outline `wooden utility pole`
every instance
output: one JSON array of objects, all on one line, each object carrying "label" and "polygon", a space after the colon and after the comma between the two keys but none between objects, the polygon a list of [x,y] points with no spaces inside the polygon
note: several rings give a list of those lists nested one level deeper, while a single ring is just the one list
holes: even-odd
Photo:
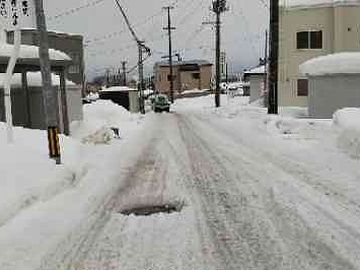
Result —
[{"label": "wooden utility pole", "polygon": [[268,51],[268,30],[266,30],[265,33],[265,43],[264,62],[264,78],[263,82],[264,106],[267,107],[268,107],[269,102],[268,99],[269,95],[268,88]]},{"label": "wooden utility pole", "polygon": [[143,61],[144,43],[143,41],[139,41],[138,44],[138,51],[139,55],[138,60],[138,68],[139,78],[138,89],[139,93],[140,109],[141,114],[145,114],[144,94],[144,76]]},{"label": "wooden utility pole", "polygon": [[270,46],[269,79],[269,83],[268,87],[269,95],[268,114],[278,114],[278,71],[279,37],[279,0],[270,0]]},{"label": "wooden utility pole", "polygon": [[122,81],[123,86],[127,86],[127,80],[126,71],[126,67],[127,61],[123,61],[121,62],[122,64],[122,75],[123,83]]},{"label": "wooden utility pole", "polygon": [[48,133],[49,149],[49,157],[55,159],[56,164],[61,164],[61,159],[59,139],[59,111],[58,94],[52,86],[51,69],[49,53],[49,49],[48,36],[47,32],[45,15],[43,5],[43,0],[35,0],[36,21],[37,25],[37,29],[39,37],[39,52],[41,71],[43,85],[42,90],[44,109],[45,116]]},{"label": "wooden utility pole", "polygon": [[168,31],[168,35],[169,51],[169,65],[170,73],[169,77],[170,81],[170,99],[171,103],[174,103],[174,84],[173,65],[173,61],[172,42],[172,31],[176,29],[176,28],[171,26],[171,10],[175,8],[172,6],[165,6],[167,7],[163,7],[163,9],[167,10],[168,20],[168,26],[162,29]]},{"label": "wooden utility pole", "polygon": [[216,107],[220,107],[220,100],[221,88],[220,90],[221,76],[220,58],[221,50],[221,13],[225,12],[226,10],[226,0],[214,0],[213,3],[213,12],[216,13],[216,24],[215,22],[216,28],[216,79],[215,100],[215,105]]}]

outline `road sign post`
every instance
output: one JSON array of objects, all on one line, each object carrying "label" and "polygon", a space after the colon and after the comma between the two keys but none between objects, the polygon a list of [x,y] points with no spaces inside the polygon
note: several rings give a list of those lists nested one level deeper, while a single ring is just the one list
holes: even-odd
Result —
[{"label": "road sign post", "polygon": [[[20,53],[21,43],[21,28],[25,26],[30,27],[34,24],[31,23],[33,16],[31,1],[27,0],[0,0],[0,24],[2,25],[2,29],[0,31],[14,31],[14,45],[7,68],[4,83],[4,92],[5,110],[7,129],[7,139],[8,143],[12,143],[14,139],[13,138],[13,120],[12,115],[11,92],[11,82],[15,66]],[[1,40],[1,42],[6,43],[6,40]]]}]

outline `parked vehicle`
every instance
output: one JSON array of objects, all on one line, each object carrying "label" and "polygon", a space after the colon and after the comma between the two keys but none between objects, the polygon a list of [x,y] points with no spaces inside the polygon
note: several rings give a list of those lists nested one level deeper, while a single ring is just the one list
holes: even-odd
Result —
[{"label": "parked vehicle", "polygon": [[160,94],[155,96],[151,99],[152,104],[152,108],[154,112],[164,112],[162,111],[170,112],[170,103],[167,96],[165,95]]}]

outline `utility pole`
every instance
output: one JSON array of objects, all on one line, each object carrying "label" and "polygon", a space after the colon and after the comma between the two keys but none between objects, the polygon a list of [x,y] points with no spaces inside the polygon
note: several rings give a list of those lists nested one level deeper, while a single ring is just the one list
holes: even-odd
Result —
[{"label": "utility pole", "polygon": [[139,81],[138,86],[140,105],[140,110],[141,114],[145,114],[144,97],[144,78],[143,61],[144,43],[143,41],[138,41],[138,51],[139,55],[138,60],[138,65]]},{"label": "utility pole", "polygon": [[267,87],[268,81],[268,30],[266,30],[265,33],[265,49],[264,72],[264,77],[263,84],[264,90],[263,88],[264,94],[264,106],[267,107],[268,107],[269,103],[268,96],[269,98],[268,85]]},{"label": "utility pole", "polygon": [[43,84],[42,90],[44,109],[46,122],[48,133],[49,152],[49,156],[56,161],[56,164],[61,164],[61,159],[59,137],[58,117],[59,109],[58,98],[57,93],[52,86],[51,69],[49,53],[49,49],[48,36],[47,32],[45,15],[43,5],[43,0],[35,0],[36,21],[37,25],[37,29],[39,37],[39,52],[41,71],[42,78]]},{"label": "utility pole", "polygon": [[123,61],[121,62],[122,64],[122,72],[123,86],[126,86],[127,84],[126,69],[126,67],[127,61]]},{"label": "utility pole", "polygon": [[270,47],[269,80],[269,84],[268,88],[269,92],[269,96],[268,113],[271,114],[278,114],[278,65],[279,43],[279,0],[270,0]]},{"label": "utility pole", "polygon": [[176,28],[171,26],[171,10],[175,8],[172,6],[166,6],[168,7],[163,7],[163,9],[167,10],[168,18],[168,26],[162,29],[168,31],[169,47],[169,58],[170,78],[170,99],[171,103],[174,103],[174,85],[173,66],[173,61],[172,56],[173,58],[172,47],[172,31],[176,29]]},{"label": "utility pole", "polygon": [[213,11],[216,15],[216,24],[215,22],[216,28],[216,79],[215,100],[215,105],[216,107],[220,107],[220,95],[221,91],[220,87],[221,79],[221,69],[220,65],[221,47],[221,13],[225,12],[226,10],[226,0],[214,0],[213,3]]}]

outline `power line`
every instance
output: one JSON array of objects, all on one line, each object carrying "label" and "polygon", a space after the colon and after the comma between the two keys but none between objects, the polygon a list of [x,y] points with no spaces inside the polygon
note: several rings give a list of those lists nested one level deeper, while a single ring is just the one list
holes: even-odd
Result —
[{"label": "power line", "polygon": [[[85,43],[88,47],[90,45],[88,44],[94,43],[105,40],[110,39],[123,34],[127,30],[123,30],[119,31],[116,31],[109,34],[94,38],[86,40]],[[144,20],[135,25],[135,27],[141,26],[148,23],[150,21],[160,15],[161,15],[162,12],[160,11],[161,12],[156,12],[156,13],[148,17]]]},{"label": "power line", "polygon": [[108,1],[106,0],[94,0],[96,1],[89,2],[83,5],[73,8],[70,9],[62,12],[56,15],[48,17],[47,20],[50,20],[48,21],[59,19],[59,18],[67,16],[72,15],[84,9],[92,7],[97,5],[103,2]]}]

